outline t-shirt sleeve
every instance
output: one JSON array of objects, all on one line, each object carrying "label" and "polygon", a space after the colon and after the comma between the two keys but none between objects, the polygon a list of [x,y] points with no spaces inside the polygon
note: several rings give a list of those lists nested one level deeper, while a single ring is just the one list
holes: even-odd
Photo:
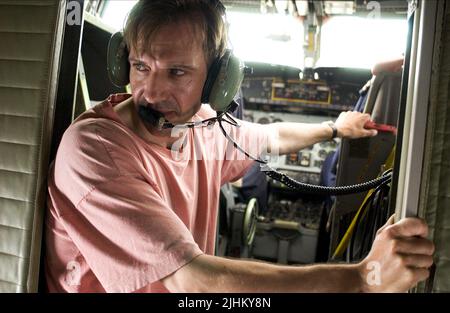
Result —
[{"label": "t-shirt sleeve", "polygon": [[[59,191],[59,215],[66,231],[106,291],[111,292],[132,292],[159,280],[172,273],[202,253],[188,229],[168,204],[163,200],[156,187],[132,165],[139,162],[136,155],[128,144],[120,139],[122,135],[116,129],[115,136],[101,138],[101,133],[112,130],[105,129],[101,130],[101,124],[88,131],[78,130],[77,134],[69,134],[61,150],[67,157],[64,163],[57,159],[55,174],[56,187]],[[119,170],[117,162],[124,162]]]},{"label": "t-shirt sleeve", "polygon": [[[260,158],[264,154],[269,154],[269,147],[275,138],[268,128],[263,125],[257,124],[236,119],[241,127],[235,127],[224,123],[224,127],[227,132],[234,141],[249,154],[254,157]],[[225,144],[224,160],[222,168],[222,184],[237,180],[245,175],[245,174],[254,163],[255,161],[250,158],[233,146],[231,142],[224,138],[223,134],[218,134],[225,139],[224,146]]]}]

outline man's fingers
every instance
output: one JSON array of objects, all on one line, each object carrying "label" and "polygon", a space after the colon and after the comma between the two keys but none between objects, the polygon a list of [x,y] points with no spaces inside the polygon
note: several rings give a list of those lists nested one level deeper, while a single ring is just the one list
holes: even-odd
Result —
[{"label": "man's fingers", "polygon": [[435,247],[433,243],[427,239],[417,237],[408,238],[396,239],[393,243],[393,252],[401,254],[418,254],[431,256],[434,252]]},{"label": "man's fingers", "polygon": [[431,272],[427,269],[423,268],[414,268],[413,271],[415,279],[415,281],[414,285],[421,281],[422,281],[428,278],[430,273]]},{"label": "man's fingers", "polygon": [[385,226],[387,226],[391,225],[395,223],[395,214],[392,214],[385,224]]},{"label": "man's fingers", "polygon": [[403,255],[402,257],[402,261],[405,266],[417,268],[424,268],[428,269],[433,263],[433,258],[431,255],[413,254],[409,254],[407,255]]},{"label": "man's fingers", "polygon": [[421,237],[427,237],[428,233],[428,227],[426,223],[422,219],[416,218],[405,218],[392,225],[388,226],[385,230],[389,232],[394,238],[408,237],[412,237],[416,236]]},{"label": "man's fingers", "polygon": [[394,224],[395,220],[395,214],[393,214],[381,228],[380,227],[377,233],[378,234],[382,231],[389,226]]},{"label": "man's fingers", "polygon": [[373,130],[364,130],[364,136],[367,137],[373,137],[377,135],[378,134],[377,130],[371,129]]},{"label": "man's fingers", "polygon": [[365,114],[362,114],[362,118],[364,122],[364,123],[370,120],[371,119],[371,115],[367,113],[363,113]]}]

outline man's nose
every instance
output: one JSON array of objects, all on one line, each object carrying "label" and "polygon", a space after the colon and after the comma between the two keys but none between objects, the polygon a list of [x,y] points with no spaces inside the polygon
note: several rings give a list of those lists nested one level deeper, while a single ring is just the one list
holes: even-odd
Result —
[{"label": "man's nose", "polygon": [[146,81],[144,95],[145,98],[148,103],[156,103],[167,100],[168,93],[167,92],[168,85],[162,76],[156,73],[152,73],[147,77]]}]

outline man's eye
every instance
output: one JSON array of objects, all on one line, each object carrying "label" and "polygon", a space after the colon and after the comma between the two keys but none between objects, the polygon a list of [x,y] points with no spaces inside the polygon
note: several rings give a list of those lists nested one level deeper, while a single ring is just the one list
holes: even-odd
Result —
[{"label": "man's eye", "polygon": [[186,73],[185,72],[184,70],[173,68],[175,69],[170,69],[170,74],[176,76],[182,76]]},{"label": "man's eye", "polygon": [[137,63],[133,64],[133,65],[137,71],[146,71],[146,67],[142,64],[140,63]]}]

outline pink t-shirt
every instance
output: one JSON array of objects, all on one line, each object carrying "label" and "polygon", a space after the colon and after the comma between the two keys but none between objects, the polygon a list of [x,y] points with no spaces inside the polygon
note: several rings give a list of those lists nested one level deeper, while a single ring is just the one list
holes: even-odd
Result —
[{"label": "pink t-shirt", "polygon": [[[214,254],[218,203],[221,184],[241,178],[253,162],[232,146],[223,135],[217,125],[186,130],[182,152],[174,155],[171,150],[144,141],[124,125],[112,107],[131,95],[112,95],[105,101],[83,114],[68,128],[63,137],[55,160],[51,167],[48,180],[48,209],[46,221],[46,249],[45,266],[48,291],[54,292],[167,292],[160,280],[178,269],[202,253]],[[263,145],[267,136],[260,125],[240,122],[243,126],[236,128],[224,123],[225,128],[242,145],[258,142]],[[193,119],[199,120],[216,115],[208,105],[204,105]]]}]

